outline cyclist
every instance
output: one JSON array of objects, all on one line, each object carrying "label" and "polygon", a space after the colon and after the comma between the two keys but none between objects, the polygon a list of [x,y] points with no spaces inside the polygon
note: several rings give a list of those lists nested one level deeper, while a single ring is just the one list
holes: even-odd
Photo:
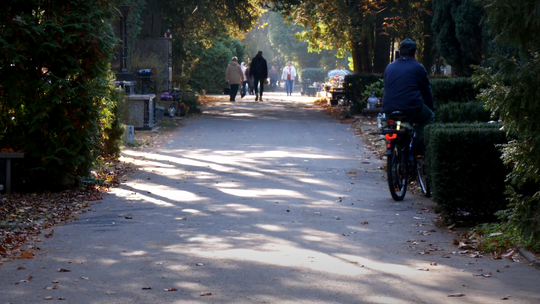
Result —
[{"label": "cyclist", "polygon": [[416,135],[415,144],[413,150],[414,155],[424,155],[424,130],[425,126],[434,122],[433,105],[433,97],[427,73],[424,67],[419,63],[415,59],[417,47],[416,43],[410,39],[404,39],[400,44],[399,49],[400,57],[386,67],[384,74],[384,94],[382,104],[382,112],[388,115],[395,111],[401,111],[408,117],[409,121],[416,124]]}]

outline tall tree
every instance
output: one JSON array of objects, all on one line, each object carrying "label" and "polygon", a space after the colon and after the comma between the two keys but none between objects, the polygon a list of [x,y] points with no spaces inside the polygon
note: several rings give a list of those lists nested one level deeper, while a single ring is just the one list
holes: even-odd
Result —
[{"label": "tall tree", "polygon": [[438,0],[433,2],[433,6],[434,14],[432,23],[433,29],[437,37],[437,43],[440,53],[453,68],[456,76],[470,76],[472,73],[471,65],[476,65],[481,63],[483,54],[482,43],[482,29],[480,25],[484,11],[472,0]]},{"label": "tall tree", "polygon": [[183,67],[185,61],[190,59],[186,53],[186,45],[190,43],[202,43],[208,47],[211,47],[212,39],[218,37],[245,31],[249,30],[259,17],[261,8],[259,1],[253,0],[158,0],[160,3],[165,24],[171,31],[173,35],[173,66],[175,81],[186,82],[190,75],[185,75]]}]

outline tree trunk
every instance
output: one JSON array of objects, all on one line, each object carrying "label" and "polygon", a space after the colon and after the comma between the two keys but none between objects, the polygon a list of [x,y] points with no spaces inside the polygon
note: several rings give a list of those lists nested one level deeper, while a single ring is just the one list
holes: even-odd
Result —
[{"label": "tree trunk", "polygon": [[[430,74],[432,66],[435,64],[435,59],[437,50],[436,46],[436,42],[432,28],[431,24],[433,19],[433,14],[424,14],[424,48],[422,52],[423,54],[422,63],[428,72]],[[432,2],[426,2],[425,5],[427,10],[432,11]]]},{"label": "tree trunk", "polygon": [[389,16],[389,10],[388,8],[377,14],[376,18],[375,41],[374,55],[373,66],[373,72],[376,73],[382,74],[390,61],[390,36],[384,31],[383,25],[385,18]]},{"label": "tree trunk", "polygon": [[352,44],[352,48],[351,55],[353,61],[353,65],[354,71],[353,69],[354,74],[358,74],[362,72],[361,63],[361,57],[362,59],[359,43],[353,39],[351,43]]}]

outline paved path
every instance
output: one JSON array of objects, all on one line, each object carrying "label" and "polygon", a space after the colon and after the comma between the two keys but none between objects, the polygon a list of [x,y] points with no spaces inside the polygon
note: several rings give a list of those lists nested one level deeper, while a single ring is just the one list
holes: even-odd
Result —
[{"label": "paved path", "polygon": [[[409,193],[403,202],[396,203],[390,197],[380,168],[382,161],[374,159],[348,125],[339,123],[299,96],[285,102],[286,96],[266,94],[270,99],[258,103],[249,96],[235,103],[225,102],[209,104],[201,118],[185,120],[178,136],[171,138],[156,151],[125,150],[124,157],[133,158],[139,169],[130,180],[113,191],[77,221],[54,229],[54,237],[43,241],[40,251],[35,259],[14,261],[0,266],[0,303],[41,303],[49,295],[56,302],[63,297],[62,303],[305,303],[494,303],[506,296],[514,303],[540,303],[539,270],[522,263],[460,255],[447,231],[434,226],[431,201]],[[459,298],[449,298],[448,294],[465,294]]]}]

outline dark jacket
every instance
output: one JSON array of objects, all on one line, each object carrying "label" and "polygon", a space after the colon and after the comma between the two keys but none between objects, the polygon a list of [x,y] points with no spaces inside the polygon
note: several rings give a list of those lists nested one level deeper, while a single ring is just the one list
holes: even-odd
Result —
[{"label": "dark jacket", "polygon": [[254,77],[255,78],[260,79],[264,79],[268,78],[268,72],[267,61],[261,56],[263,55],[256,55],[252,60],[249,67],[249,75]]},{"label": "dark jacket", "polygon": [[425,68],[413,58],[405,56],[398,59],[386,67],[384,75],[384,93],[382,105],[382,112],[387,113],[395,111],[402,111],[406,113],[412,113],[421,111],[424,103],[433,111],[433,98],[431,89]]}]

